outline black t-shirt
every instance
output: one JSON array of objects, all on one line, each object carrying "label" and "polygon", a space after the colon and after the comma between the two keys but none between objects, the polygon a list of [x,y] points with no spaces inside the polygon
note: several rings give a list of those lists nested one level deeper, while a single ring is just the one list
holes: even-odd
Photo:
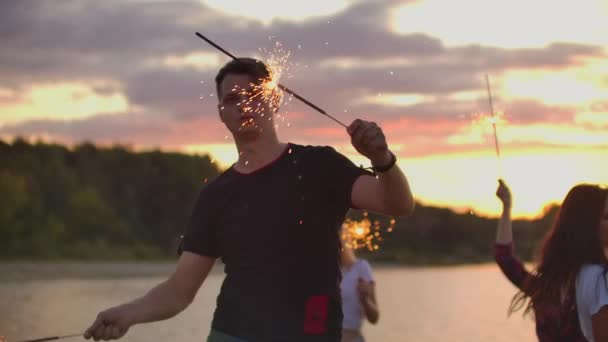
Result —
[{"label": "black t-shirt", "polygon": [[349,208],[352,185],[359,176],[367,173],[330,147],[319,147],[288,144],[283,154],[270,164],[250,174],[242,174],[231,167],[201,190],[183,240],[183,250],[211,257],[222,257],[226,275],[219,295],[212,325],[213,329],[252,341],[337,341],[341,333],[342,314],[339,288],[340,278],[339,258],[340,249],[339,230]]}]

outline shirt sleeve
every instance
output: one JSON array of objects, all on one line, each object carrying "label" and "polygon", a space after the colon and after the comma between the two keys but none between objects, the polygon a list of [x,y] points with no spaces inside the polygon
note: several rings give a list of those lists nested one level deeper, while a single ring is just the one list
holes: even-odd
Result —
[{"label": "shirt sleeve", "polygon": [[513,243],[505,244],[500,244],[496,243],[494,246],[494,256],[495,260],[502,272],[514,285],[521,290],[525,279],[531,275],[525,268],[522,262],[513,255]]},{"label": "shirt sleeve", "polygon": [[354,163],[331,147],[324,147],[322,166],[327,172],[329,186],[333,191],[338,201],[343,201],[352,207],[351,198],[352,188],[356,180],[363,175],[369,175],[373,176],[373,173],[355,165]]},{"label": "shirt sleeve", "polygon": [[584,307],[588,309],[588,314],[592,316],[598,313],[603,307],[608,305],[608,282],[607,275],[603,267],[598,265],[594,265],[592,266],[588,266],[583,269],[581,276],[581,288],[583,292],[581,297],[584,302]]},{"label": "shirt sleeve", "polygon": [[365,260],[361,260],[360,262],[359,271],[360,277],[369,282],[375,282],[370,264]]},{"label": "shirt sleeve", "polygon": [[185,232],[181,245],[181,250],[191,252],[197,254],[216,258],[221,256],[217,227],[213,219],[213,211],[211,207],[212,201],[209,197],[208,192],[204,189],[200,192]]}]

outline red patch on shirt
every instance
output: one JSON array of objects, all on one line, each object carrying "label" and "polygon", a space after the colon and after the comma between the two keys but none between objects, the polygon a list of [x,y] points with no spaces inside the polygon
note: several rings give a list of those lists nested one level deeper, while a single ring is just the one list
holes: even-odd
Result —
[{"label": "red patch on shirt", "polygon": [[318,295],[309,297],[306,303],[304,322],[304,334],[322,334],[327,332],[327,321],[328,315],[329,297],[326,295]]}]

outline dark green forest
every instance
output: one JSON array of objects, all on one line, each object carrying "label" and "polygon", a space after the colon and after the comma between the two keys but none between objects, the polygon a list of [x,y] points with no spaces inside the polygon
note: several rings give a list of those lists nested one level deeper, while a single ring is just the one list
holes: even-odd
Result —
[{"label": "dark green forest", "polygon": [[[73,147],[39,142],[32,143],[18,137],[10,143],[0,140],[0,260],[62,260],[67,259],[90,260],[165,259],[176,257],[176,246],[189,217],[196,197],[201,188],[221,172],[211,161],[210,157],[158,151],[135,152],[124,146],[100,147],[90,143],[83,143]],[[377,252],[359,252],[371,260],[407,264],[451,264],[488,261],[492,259],[491,248],[497,220],[466,214],[460,214],[445,208],[425,206],[419,204],[411,217],[397,220],[393,233],[382,233],[383,240]],[[537,243],[548,228],[558,209],[550,206],[538,220],[516,220],[513,225],[518,254],[527,260],[533,255]],[[388,222],[389,218],[371,215],[372,219]],[[354,212],[349,215],[355,219],[361,217],[361,212]]]}]

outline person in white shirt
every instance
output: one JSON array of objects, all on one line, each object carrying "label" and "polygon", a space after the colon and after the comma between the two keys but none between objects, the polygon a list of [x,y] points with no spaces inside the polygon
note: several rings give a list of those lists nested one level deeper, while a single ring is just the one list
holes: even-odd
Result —
[{"label": "person in white shirt", "polygon": [[377,323],[379,318],[379,314],[375,291],[375,281],[373,276],[371,267],[366,260],[357,258],[354,251],[343,243],[341,258],[342,277],[341,286],[343,319],[342,326],[342,342],[365,342],[361,329],[364,319],[373,324]]}]

